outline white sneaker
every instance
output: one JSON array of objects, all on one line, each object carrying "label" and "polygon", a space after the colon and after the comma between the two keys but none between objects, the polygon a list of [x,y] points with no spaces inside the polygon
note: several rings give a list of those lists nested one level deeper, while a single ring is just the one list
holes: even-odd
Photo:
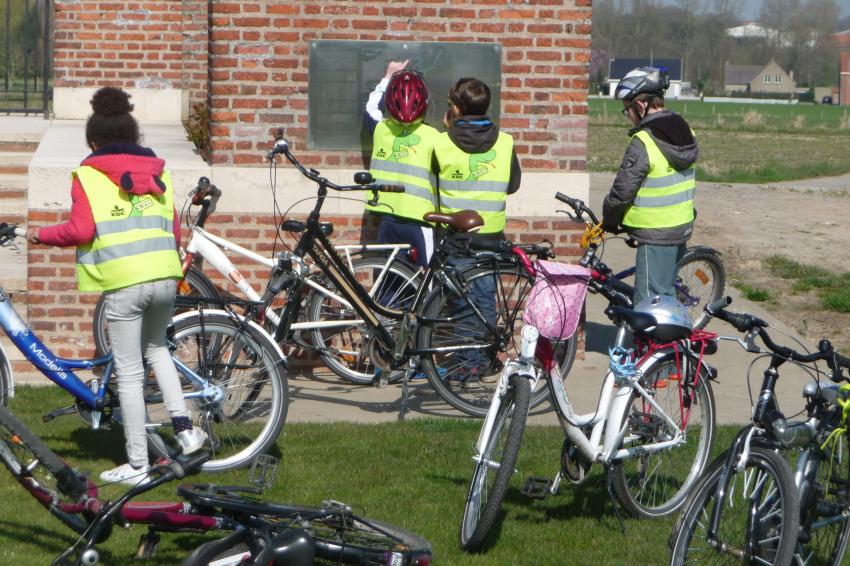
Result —
[{"label": "white sneaker", "polygon": [[181,446],[183,455],[188,455],[197,451],[203,446],[207,439],[207,434],[200,428],[194,427],[190,430],[184,430],[176,434],[177,443]]},{"label": "white sneaker", "polygon": [[150,470],[150,466],[146,466],[137,469],[126,463],[110,470],[105,471],[100,474],[101,480],[111,483],[120,483],[135,486],[147,484],[151,481],[149,474]]}]

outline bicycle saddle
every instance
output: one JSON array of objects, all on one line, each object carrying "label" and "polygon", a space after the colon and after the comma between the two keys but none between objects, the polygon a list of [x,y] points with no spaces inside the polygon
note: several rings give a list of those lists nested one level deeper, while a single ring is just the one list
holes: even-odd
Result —
[{"label": "bicycle saddle", "polygon": [[621,321],[625,322],[635,334],[643,334],[661,342],[668,342],[687,337],[691,334],[691,329],[683,326],[668,324],[659,324],[655,316],[641,312],[637,312],[628,308],[617,306],[609,306],[604,312],[615,324]]},{"label": "bicycle saddle", "polygon": [[[293,220],[287,220],[282,222],[280,228],[285,231],[300,233],[306,231],[306,226],[304,222]],[[333,232],[333,224],[329,222],[321,222],[320,225],[321,231],[326,235],[331,235]]]},{"label": "bicycle saddle", "polygon": [[456,213],[447,214],[435,212],[426,213],[423,217],[424,220],[429,222],[445,224],[456,231],[461,232],[472,232],[483,226],[484,222],[479,213],[471,210],[463,210]]}]

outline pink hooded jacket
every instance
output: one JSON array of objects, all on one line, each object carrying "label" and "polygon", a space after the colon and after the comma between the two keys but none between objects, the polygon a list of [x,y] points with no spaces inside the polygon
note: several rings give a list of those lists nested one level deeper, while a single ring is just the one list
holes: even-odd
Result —
[{"label": "pink hooded jacket", "polygon": [[[160,179],[164,169],[165,161],[154,155],[151,150],[137,146],[108,146],[87,157],[81,164],[92,167],[108,176],[111,181],[128,192],[138,195],[164,193],[165,186]],[[78,246],[91,242],[95,237],[95,224],[90,204],[80,181],[74,176],[71,193],[72,201],[70,218],[65,223],[39,228],[38,237],[43,244],[57,246]],[[178,247],[181,241],[179,219],[175,208],[173,227],[175,239]],[[123,153],[112,153],[120,149]]]}]

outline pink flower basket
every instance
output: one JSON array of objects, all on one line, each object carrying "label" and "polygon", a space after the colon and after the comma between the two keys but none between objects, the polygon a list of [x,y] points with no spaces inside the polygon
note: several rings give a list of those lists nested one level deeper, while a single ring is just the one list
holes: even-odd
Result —
[{"label": "pink flower basket", "polygon": [[572,336],[576,330],[584,303],[590,273],[589,269],[577,265],[545,261],[541,260],[536,262],[537,275],[524,312],[524,322],[536,327],[542,336],[555,340],[564,340]]}]

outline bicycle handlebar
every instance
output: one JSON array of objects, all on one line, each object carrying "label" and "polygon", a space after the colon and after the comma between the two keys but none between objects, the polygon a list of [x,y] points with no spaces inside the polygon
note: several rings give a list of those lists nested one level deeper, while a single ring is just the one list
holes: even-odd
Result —
[{"label": "bicycle handlebar", "polygon": [[16,224],[9,224],[4,222],[0,224],[0,246],[6,246],[10,243],[17,237],[26,237],[26,230],[17,226]]},{"label": "bicycle handlebar", "polygon": [[809,363],[824,360],[832,372],[830,379],[836,382],[844,380],[843,369],[850,370],[850,359],[835,352],[829,340],[825,339],[820,340],[818,344],[818,352],[811,354],[803,354],[788,347],[778,345],[772,340],[767,331],[768,323],[762,319],[752,314],[726,312],[725,308],[733,301],[729,296],[717,300],[707,305],[704,310],[709,316],[723,320],[742,332],[751,332],[756,331],[767,348],[773,353],[785,358],[802,363]]},{"label": "bicycle handlebar", "polygon": [[593,224],[598,224],[599,222],[597,218],[591,209],[585,205],[585,203],[579,199],[572,198],[558,191],[554,197],[561,202],[571,207],[574,211],[577,217],[581,218],[586,213]]},{"label": "bicycle handlebar", "polygon": [[385,184],[375,183],[348,185],[338,185],[324,177],[322,177],[319,171],[313,168],[308,168],[301,164],[290,151],[288,141],[280,136],[276,141],[271,150],[267,154],[267,159],[272,162],[277,155],[282,155],[307,178],[316,183],[321,187],[343,192],[348,191],[364,191],[401,193],[405,192],[405,186],[397,184]]}]

